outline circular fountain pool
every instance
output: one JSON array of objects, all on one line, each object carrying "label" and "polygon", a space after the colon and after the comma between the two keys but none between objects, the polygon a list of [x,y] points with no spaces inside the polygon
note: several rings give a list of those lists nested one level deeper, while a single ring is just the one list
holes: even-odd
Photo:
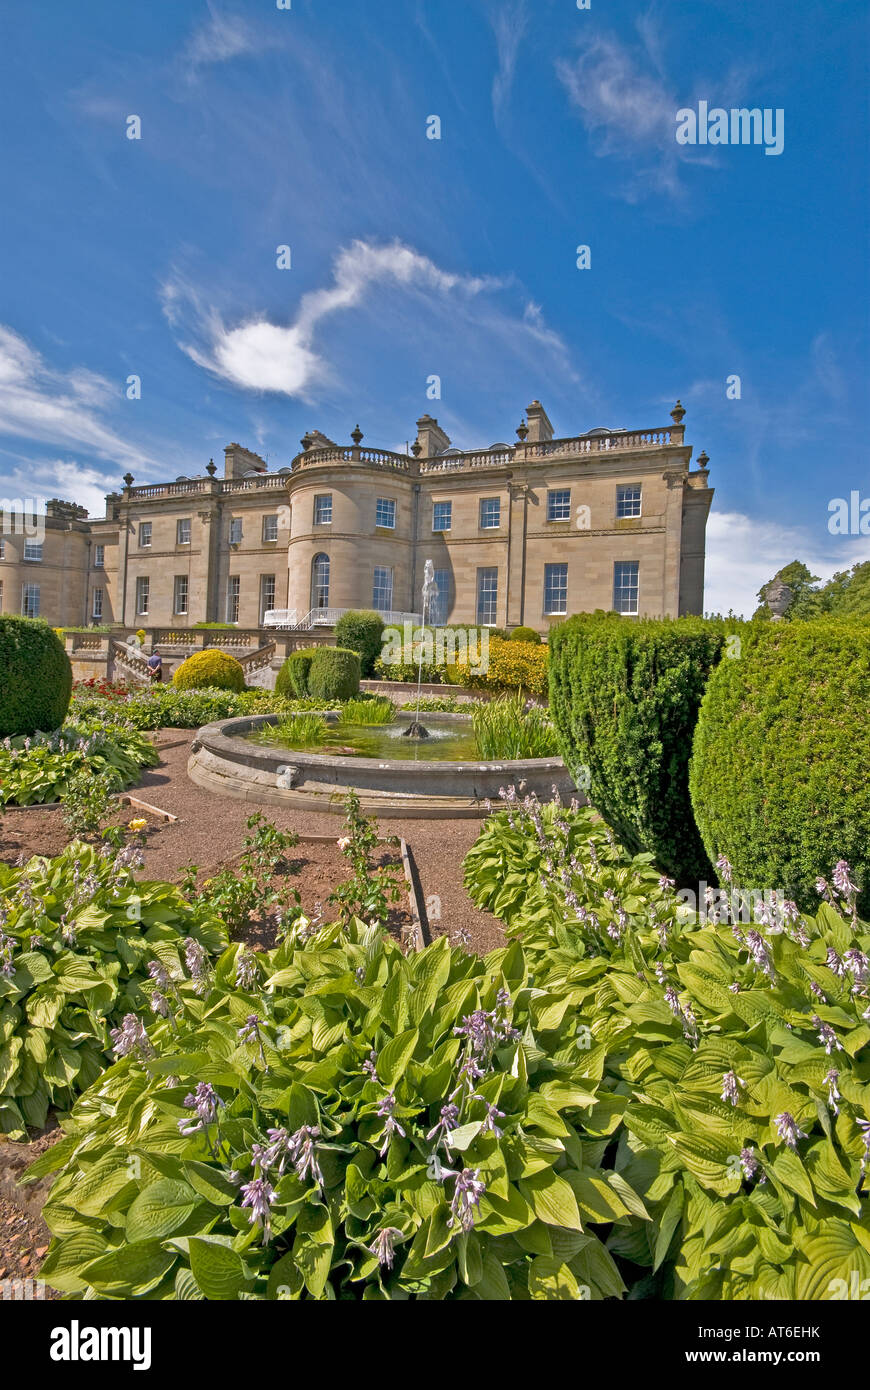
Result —
[{"label": "circular fountain pool", "polygon": [[275,727],[281,720],[277,714],[222,720],[197,732],[187,770],[193,781],[218,793],[259,803],[294,805],[302,809],[342,811],[343,793],[355,787],[366,810],[382,816],[421,817],[486,815],[485,802],[497,800],[500,787],[513,785],[548,801],[555,786],[566,799],[578,794],[560,757],[514,760],[484,760],[479,757],[470,719],[464,714],[426,714],[423,719],[430,736],[419,740],[402,736],[413,716],[409,715],[382,726],[344,725],[335,712],[327,713],[327,734],[314,748],[292,748],[282,743]]}]

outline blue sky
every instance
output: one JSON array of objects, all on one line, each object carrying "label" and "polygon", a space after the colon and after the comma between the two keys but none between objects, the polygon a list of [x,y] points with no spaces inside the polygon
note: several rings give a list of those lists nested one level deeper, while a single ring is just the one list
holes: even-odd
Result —
[{"label": "blue sky", "polygon": [[[797,555],[826,575],[870,556],[870,539],[828,534],[829,499],[868,492],[868,11],[864,0],[702,0],[644,6],[621,0],[472,0],[293,0],[289,11],[270,0],[152,0],[146,5],[46,3],[0,11],[3,212],[0,237],[0,495],[74,497],[101,515],[103,496],[129,468],[140,483],[198,471],[234,439],[285,465],[309,427],[344,442],[358,421],[370,444],[403,448],[423,411],[436,415],[460,448],[511,440],[530,399],[543,399],[559,436],[601,425],[639,428],[663,424],[677,395],[687,409],[687,440],[708,452],[716,495],[709,535],[707,609],[749,609],[761,581]],[[678,146],[677,110],[708,103],[784,110],[784,152],[769,157],[760,146]],[[576,269],[576,247],[591,247],[591,269]],[[126,399],[127,377],[141,377],[141,400]],[[440,376],[442,399],[427,400],[427,378]],[[277,269],[277,247],[290,246],[292,269]],[[727,399],[726,379],[740,375],[741,399]],[[426,139],[429,116],[441,118],[441,140]],[[127,139],[129,116],[141,118],[141,140]]]}]

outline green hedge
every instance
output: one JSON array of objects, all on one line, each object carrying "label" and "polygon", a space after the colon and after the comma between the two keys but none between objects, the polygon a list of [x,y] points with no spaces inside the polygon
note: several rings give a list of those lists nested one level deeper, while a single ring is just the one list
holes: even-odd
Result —
[{"label": "green hedge", "polygon": [[49,733],[61,727],[68,710],[72,688],[72,669],[62,641],[45,621],[10,615],[0,617],[0,738],[19,735],[31,735],[39,730]]},{"label": "green hedge", "polygon": [[308,692],[314,699],[335,700],[346,700],[359,693],[360,685],[360,659],[357,653],[344,648],[323,646],[317,649],[311,663],[308,678]]},{"label": "green hedge", "polygon": [[375,662],[380,655],[382,647],[382,636],[385,624],[382,615],[372,610],[347,611],[338,621],[335,630],[337,646],[356,652],[360,656],[361,673],[363,678],[369,678],[374,672]]},{"label": "green hedge", "polygon": [[290,654],[283,664],[277,676],[275,690],[277,695],[287,698],[304,698],[308,692],[308,678],[312,660],[318,649],[313,647],[298,650]]},{"label": "green hedge", "polygon": [[510,640],[516,642],[525,642],[534,645],[540,645],[542,640],[541,635],[535,630],[527,626],[519,626],[510,633]]},{"label": "green hedge", "polygon": [[685,884],[711,877],[711,867],[692,815],[688,789],[688,765],[697,713],[709,674],[721,657],[727,634],[725,621],[695,618],[667,619],[632,619],[604,613],[574,616],[551,633],[550,704],[565,761],[592,803],[631,852],[651,851],[659,867]]},{"label": "green hedge", "polygon": [[781,888],[804,909],[814,901],[817,877],[829,879],[834,865],[845,858],[863,891],[859,904],[864,915],[870,907],[870,779],[868,775],[867,728],[870,705],[870,621],[818,619],[797,623],[754,623],[743,640],[741,658],[720,664],[704,699],[695,736],[689,783],[695,816],[710,857],[724,853],[742,887]]}]

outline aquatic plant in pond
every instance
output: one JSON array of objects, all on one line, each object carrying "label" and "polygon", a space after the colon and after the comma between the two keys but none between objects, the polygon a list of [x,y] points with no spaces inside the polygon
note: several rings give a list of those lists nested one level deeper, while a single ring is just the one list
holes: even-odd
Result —
[{"label": "aquatic plant in pond", "polygon": [[557,736],[547,710],[537,705],[526,703],[520,695],[510,696],[479,704],[472,713],[472,724],[480,756],[489,759],[527,759],[553,757],[558,754]]}]

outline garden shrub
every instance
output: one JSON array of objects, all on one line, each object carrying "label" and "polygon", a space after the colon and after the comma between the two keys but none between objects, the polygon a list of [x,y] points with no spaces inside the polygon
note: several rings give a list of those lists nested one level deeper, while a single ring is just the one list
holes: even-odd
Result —
[{"label": "garden shrub", "polygon": [[374,673],[375,663],[381,652],[384,623],[383,617],[375,611],[360,610],[346,612],[338,620],[335,630],[336,643],[339,647],[355,651],[360,658],[361,674],[362,678],[369,678]]},{"label": "garden shrub", "polygon": [[323,646],[316,649],[308,675],[308,693],[313,698],[331,702],[350,699],[360,692],[360,658],[356,652],[338,647]]},{"label": "garden shrub", "polygon": [[510,640],[517,642],[524,642],[534,645],[541,645],[542,641],[541,635],[533,628],[526,626],[519,626],[510,633]]},{"label": "garden shrub", "polygon": [[630,851],[649,850],[662,868],[685,884],[711,877],[712,870],[691,811],[688,789],[688,767],[697,713],[709,674],[721,657],[727,637],[724,621],[691,618],[652,620],[597,614],[575,616],[551,632],[550,703],[565,763],[594,806]]},{"label": "garden shrub", "polygon": [[173,676],[173,685],[177,690],[190,690],[213,688],[241,692],[245,687],[245,679],[243,667],[233,656],[216,649],[209,649],[195,654],[184,661],[175,672]]},{"label": "garden shrub", "polygon": [[835,1281],[870,1278],[870,1135],[866,1062],[870,992],[870,926],[859,919],[845,863],[812,917],[772,894],[752,905],[731,889],[729,865],[720,865],[725,887],[697,915],[643,854],[632,859],[588,808],[578,812],[519,800],[508,790],[506,809],[490,818],[466,860],[466,885],[475,904],[504,918],[509,940],[519,939],[536,987],[555,992],[569,985],[573,1006],[588,1029],[586,1071],[598,1079],[600,1124],[613,1153],[611,1183],[625,1178],[652,1218],[615,1226],[605,1243],[621,1269],[639,1271],[630,1296],[701,1300],[820,1300],[838,1296]]},{"label": "garden shrub", "polygon": [[317,647],[296,650],[288,656],[277,675],[275,690],[277,694],[286,698],[304,698],[308,693],[308,679],[312,660],[318,649]]},{"label": "garden shrub", "polygon": [[38,731],[49,733],[59,728],[66,716],[72,691],[72,669],[62,641],[46,622],[4,614],[0,619],[0,738],[19,735],[31,735]]},{"label": "garden shrub", "polygon": [[192,981],[177,982],[173,1022],[157,1020],[143,1033],[131,1021],[117,1061],[76,1105],[64,1138],[29,1170],[29,1178],[57,1172],[43,1214],[54,1238],[40,1277],[66,1294],[100,1298],[305,1300],[598,1299],[621,1295],[624,1281],[598,1233],[630,1227],[644,1206],[627,1182],[600,1169],[614,1105],[578,1044],[581,1022],[570,1006],[575,987],[534,988],[519,944],[480,959],[451,948],[445,938],[408,958],[388,935],[355,919],[255,956],[234,944],[220,958],[206,994]]},{"label": "garden shrub", "polygon": [[870,782],[867,752],[867,724],[870,707],[870,620],[824,618],[791,623],[755,623],[744,639],[740,659],[721,663],[701,704],[689,780],[695,816],[709,855],[726,855],[740,883],[748,887],[780,887],[805,910],[814,901],[816,880],[827,875],[837,858],[849,860],[861,889],[860,909],[870,915]]},{"label": "garden shrub", "polygon": [[0,1131],[15,1139],[26,1139],[26,1126],[42,1127],[49,1105],[65,1110],[111,1060],[110,1027],[120,1026],[125,1015],[145,1009],[151,996],[142,989],[152,963],[176,977],[182,974],[180,952],[188,938],[206,951],[217,953],[226,945],[226,933],[215,918],[193,913],[176,888],[168,884],[137,881],[132,870],[142,864],[141,854],[135,845],[110,854],[75,841],[56,859],[34,858],[22,868],[0,863]]},{"label": "garden shrub", "polygon": [[528,695],[542,695],[546,693],[549,653],[547,646],[490,637],[489,646],[489,658],[487,672],[474,675],[474,665],[480,663],[461,662],[447,667],[451,684],[460,684],[469,689],[489,691],[518,691]]}]

